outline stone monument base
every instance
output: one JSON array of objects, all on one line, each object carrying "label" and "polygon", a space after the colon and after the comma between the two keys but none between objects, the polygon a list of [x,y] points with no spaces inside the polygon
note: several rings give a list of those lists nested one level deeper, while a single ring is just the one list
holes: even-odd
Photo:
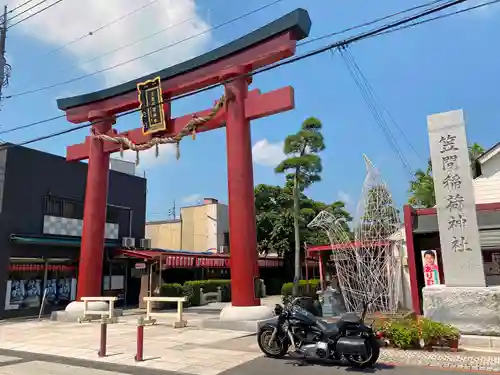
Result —
[{"label": "stone monument base", "polygon": [[462,334],[471,335],[481,335],[500,336],[500,286],[490,287],[450,287],[443,285],[435,285],[422,288],[423,306],[424,316],[435,321],[450,324],[459,329]]},{"label": "stone monument base", "polygon": [[256,306],[248,306],[244,307],[227,304],[222,310],[218,318],[211,318],[203,320],[202,325],[203,328],[212,329],[219,329],[243,331],[251,333],[257,333],[261,326],[267,323],[272,323],[278,318],[274,316],[273,308],[264,305]]},{"label": "stone monument base", "polygon": [[271,307],[263,305],[257,306],[233,306],[232,304],[228,304],[227,306],[223,308],[220,314],[220,320],[225,322],[244,321],[256,321],[268,319],[274,316],[273,310]]}]

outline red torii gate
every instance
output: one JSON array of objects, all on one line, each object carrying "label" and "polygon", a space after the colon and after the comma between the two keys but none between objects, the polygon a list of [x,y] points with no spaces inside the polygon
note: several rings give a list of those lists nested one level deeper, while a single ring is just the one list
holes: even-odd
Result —
[{"label": "red torii gate", "polygon": [[[206,116],[211,110],[199,112],[174,119],[170,118],[171,108],[170,99],[223,81],[227,95],[225,105],[210,121],[195,130],[199,133],[226,126],[230,241],[230,264],[232,284],[232,305],[237,306],[258,306],[261,302],[254,294],[254,282],[258,275],[251,138],[249,121],[289,110],[294,108],[294,95],[292,87],[286,87],[264,94],[258,90],[248,91],[250,73],[257,69],[294,55],[297,41],[308,36],[311,24],[307,11],[298,9],[281,18],[243,37],[203,55],[139,79],[101,91],[57,100],[58,108],[65,111],[68,121],[75,123],[92,122],[91,136],[87,136],[84,143],[67,147],[67,161],[88,160],[88,166],[77,290],[77,300],[86,296],[99,296],[101,292],[109,164],[110,153],[121,151],[122,146],[114,142],[104,141],[93,135],[100,134],[116,137],[126,137],[136,145],[145,144],[158,137],[171,137],[179,133],[193,118]],[[136,89],[137,83],[144,81],[160,76],[164,103],[163,107],[167,124],[167,131],[145,135],[141,127],[118,135],[112,128],[116,120],[116,114],[140,107]]]}]

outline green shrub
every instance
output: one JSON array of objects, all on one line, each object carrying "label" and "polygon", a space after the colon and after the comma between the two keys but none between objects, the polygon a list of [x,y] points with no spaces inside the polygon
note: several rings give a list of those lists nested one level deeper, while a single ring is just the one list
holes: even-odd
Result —
[{"label": "green shrub", "polygon": [[398,348],[403,349],[407,349],[419,346],[419,329],[417,325],[414,321],[410,320],[401,320],[394,322],[386,322],[383,328],[383,333],[384,337],[388,338],[393,345]]},{"label": "green shrub", "polygon": [[436,344],[440,341],[443,336],[444,331],[444,327],[442,323],[435,322],[429,319],[422,318],[419,323],[420,325],[421,337],[423,340],[425,346]]},{"label": "green shrub", "polygon": [[[298,296],[305,297],[311,297],[316,300],[318,297],[317,293],[316,293],[319,288],[320,280],[316,279],[310,280],[299,280],[298,287]],[[283,303],[288,303],[292,297],[293,291],[293,282],[289,282],[282,285],[281,292]]]},{"label": "green shrub", "polygon": [[[177,283],[169,283],[165,284],[162,284],[160,290],[160,296],[165,297],[180,297],[184,296],[184,289],[182,285]],[[158,306],[161,309],[174,308],[178,307],[176,302],[165,302],[163,303],[159,303]]]},{"label": "green shrub", "polygon": [[422,338],[424,341],[425,345],[439,344],[443,344],[443,341],[450,340],[456,340],[460,338],[460,333],[458,329],[448,324],[433,321],[429,319],[422,318],[420,321],[421,332]]},{"label": "green shrub", "polygon": [[183,290],[184,294],[187,298],[190,306],[199,306],[201,301],[200,300],[200,288],[203,288],[203,292],[206,293],[217,292],[217,287],[221,286],[222,300],[224,302],[229,302],[231,299],[231,295],[230,280],[220,280],[214,279],[212,280],[204,280],[186,281],[183,286]]},{"label": "green shrub", "polygon": [[457,328],[452,326],[452,325],[447,324],[443,324],[443,338],[446,340],[457,340],[461,338],[460,332]]},{"label": "green shrub", "polygon": [[420,339],[422,339],[424,346],[429,347],[435,345],[446,345],[446,341],[451,340],[457,340],[460,336],[459,330],[450,325],[437,322],[424,318],[417,319],[407,318],[408,319],[390,320],[382,321],[382,326],[380,330],[385,338],[387,338],[391,344],[400,349],[408,349],[420,346]]}]

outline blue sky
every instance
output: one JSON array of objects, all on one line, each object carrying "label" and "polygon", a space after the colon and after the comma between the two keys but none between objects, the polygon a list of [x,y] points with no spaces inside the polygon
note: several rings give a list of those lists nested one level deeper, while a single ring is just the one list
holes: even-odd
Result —
[{"label": "blue sky", "polygon": [[[477,142],[487,148],[499,141],[500,108],[497,104],[498,98],[500,56],[496,42],[500,35],[499,6],[493,6],[357,43],[349,49],[384,106],[388,109],[405,136],[390,121],[388,124],[411,167],[415,169],[424,166],[429,153],[426,120],[428,114],[463,108],[466,114],[469,143]],[[73,78],[129,59],[194,34],[270,2],[265,0],[238,2],[226,0],[160,0],[146,9],[81,41],[47,55],[59,46],[145,4],[151,0],[89,0],[85,2],[66,0],[47,11],[10,29],[7,42],[8,58],[13,68],[11,85],[3,92],[8,95]],[[407,200],[408,172],[393,152],[371,114],[338,54],[326,53],[255,77],[252,87],[268,91],[288,85],[294,85],[296,96],[296,110],[252,122],[255,183],[281,184],[284,177],[274,174],[272,164],[281,157],[280,144],[288,134],[294,133],[307,116],[317,116],[323,123],[326,148],[322,155],[324,168],[323,181],[309,189],[308,195],[326,202],[345,198],[352,211],[360,195],[365,172],[362,154],[366,153],[382,173],[399,205]],[[377,3],[377,7],[366,6],[366,1],[285,0],[275,5],[241,20],[119,69],[38,93],[5,100],[0,115],[2,130],[61,114],[56,107],[56,98],[95,90],[162,68],[231,41],[299,7],[307,9],[313,22],[311,37],[319,36],[414,6],[416,2],[389,0]],[[181,159],[176,161],[171,150],[165,148],[157,161],[151,153],[143,155],[140,168],[146,170],[148,179],[148,218],[163,219],[174,200],[180,206],[194,203],[201,197],[214,197],[227,202],[225,133],[222,129],[200,135],[195,142],[187,138],[181,145]],[[219,89],[174,102],[173,111],[176,116],[207,108],[223,93]],[[89,130],[83,130],[34,144],[32,147],[64,156],[66,145],[82,142]],[[3,138],[11,142],[20,142],[46,133],[65,129],[71,125],[63,119],[22,131],[6,134]],[[117,53],[86,63],[89,59],[190,17],[192,21]],[[130,129],[140,126],[137,115],[119,119],[117,129]],[[300,53],[335,40],[328,39],[299,48]]]}]

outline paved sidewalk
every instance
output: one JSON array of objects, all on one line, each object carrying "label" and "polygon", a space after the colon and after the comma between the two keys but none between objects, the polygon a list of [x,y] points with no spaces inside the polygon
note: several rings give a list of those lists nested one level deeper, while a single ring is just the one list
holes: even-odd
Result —
[{"label": "paved sidewalk", "polygon": [[[89,373],[97,375],[186,375],[186,372],[161,370],[137,366],[125,366],[121,364],[89,361],[55,356],[5,350],[0,350],[0,375],[85,375]],[[335,363],[310,363],[303,366],[297,366],[295,361],[290,358],[278,360],[261,356],[237,366],[221,372],[220,375],[249,375],[262,374],[285,375],[346,375],[350,373],[359,371],[348,366]],[[426,367],[425,371],[422,367],[398,365],[379,363],[372,369],[361,371],[371,373],[375,372],[390,375],[420,375],[423,370],[428,375],[448,375],[488,373],[477,369],[467,370],[461,369]]]},{"label": "paved sidewalk", "polygon": [[124,317],[120,323],[108,325],[107,357],[98,358],[100,327],[99,323],[84,323],[80,324],[44,321],[31,321],[0,325],[0,349],[4,349],[49,355],[55,355],[75,359],[98,361],[102,363],[127,365],[142,368],[176,371],[197,375],[214,375],[260,356],[259,352],[231,350],[220,348],[212,348],[211,345],[224,341],[246,336],[247,332],[199,329],[195,328],[173,329],[170,322],[145,327],[144,354],[145,362],[134,362],[136,350],[136,319]]},{"label": "paved sidewalk", "polygon": [[[96,375],[147,374],[158,374],[161,369],[169,374],[216,375],[222,373],[226,375],[243,375],[253,372],[266,373],[268,367],[277,371],[288,372],[282,361],[264,358],[258,347],[255,336],[247,332],[203,329],[192,327],[181,329],[173,329],[171,325],[176,314],[172,314],[155,326],[146,326],[145,331],[144,353],[146,361],[136,363],[134,359],[136,348],[136,317],[128,316],[122,317],[120,323],[108,325],[108,336],[107,357],[99,358],[97,352],[99,345],[100,326],[99,322],[82,324],[44,321],[4,322],[0,325],[0,375],[29,375],[36,373],[43,375],[55,375],[64,374],[79,375],[82,371],[80,367],[109,371],[105,373],[96,372]],[[481,354],[411,351],[402,351],[391,349],[384,349],[381,354],[379,363],[418,366],[431,366],[443,368],[500,372],[500,356],[486,353]],[[196,314],[187,314],[188,322],[206,318],[204,313],[201,318]],[[321,366],[313,371],[321,375],[325,370]],[[426,367],[426,372],[433,367]],[[42,368],[45,373],[37,370]],[[38,368],[33,367],[34,362]]]}]

